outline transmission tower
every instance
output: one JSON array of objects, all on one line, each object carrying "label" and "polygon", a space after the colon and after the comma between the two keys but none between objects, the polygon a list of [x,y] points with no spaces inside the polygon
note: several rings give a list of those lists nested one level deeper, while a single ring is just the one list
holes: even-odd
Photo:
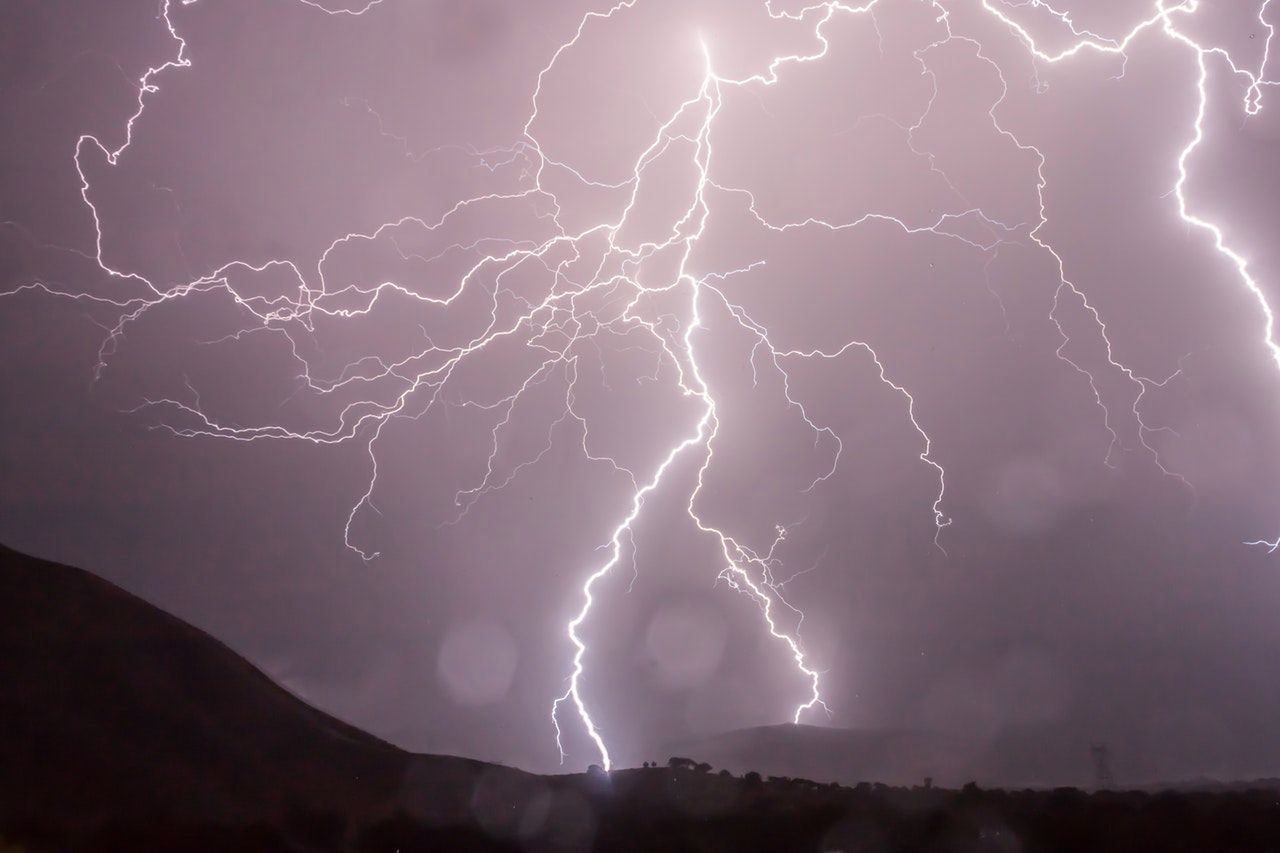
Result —
[{"label": "transmission tower", "polygon": [[1095,744],[1090,747],[1093,766],[1094,780],[1094,787],[1098,790],[1104,790],[1113,788],[1115,784],[1111,769],[1109,749],[1106,744]]}]

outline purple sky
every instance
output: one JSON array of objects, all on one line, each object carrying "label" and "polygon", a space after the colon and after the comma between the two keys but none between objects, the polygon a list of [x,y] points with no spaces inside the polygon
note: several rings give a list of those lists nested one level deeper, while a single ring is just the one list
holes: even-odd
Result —
[{"label": "purple sky", "polygon": [[[155,3],[16,2],[0,35],[0,290],[0,540],[90,569],[215,634],[309,701],[410,749],[468,754],[545,771],[561,766],[549,710],[570,685],[574,651],[565,627],[583,608],[583,581],[605,566],[578,634],[587,645],[579,691],[616,763],[637,763],[671,739],[787,720],[808,697],[811,670],[827,706],[802,712],[808,724],[931,729],[984,740],[1027,729],[1078,742],[1083,773],[1090,742],[1108,741],[1121,779],[1280,773],[1279,688],[1271,663],[1280,644],[1280,557],[1243,542],[1280,536],[1280,381],[1259,303],[1232,261],[1178,207],[1219,227],[1265,294],[1280,280],[1280,178],[1270,86],[1251,99],[1278,13],[1259,0],[1217,0],[1158,19],[1154,2],[1062,2],[1063,20],[1028,2],[880,0],[868,11],[778,2],[639,0],[634,5],[385,0],[357,15],[299,0],[197,2],[168,11],[190,65],[156,72],[138,118],[139,77],[180,55]],[[569,768],[600,760],[569,698],[558,714]],[[1032,56],[1122,37],[1138,28],[1125,52],[1085,49],[1056,63]],[[1206,67],[1204,140],[1178,165],[1196,135],[1201,57]]]}]

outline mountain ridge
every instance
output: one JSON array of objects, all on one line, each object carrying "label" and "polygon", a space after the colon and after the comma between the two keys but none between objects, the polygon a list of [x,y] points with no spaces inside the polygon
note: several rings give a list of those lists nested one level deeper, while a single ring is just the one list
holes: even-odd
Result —
[{"label": "mountain ridge", "polygon": [[358,814],[377,813],[435,798],[431,777],[476,776],[486,764],[461,757],[414,755],[311,706],[219,640],[92,573],[0,546],[0,658],[6,665],[0,682],[0,817],[36,816],[80,823],[141,812],[186,818],[251,819],[278,814],[297,804]]}]

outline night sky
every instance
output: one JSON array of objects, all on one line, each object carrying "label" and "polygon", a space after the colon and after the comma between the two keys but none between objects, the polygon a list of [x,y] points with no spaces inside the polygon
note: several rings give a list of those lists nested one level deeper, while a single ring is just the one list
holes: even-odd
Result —
[{"label": "night sky", "polygon": [[[817,676],[825,705],[800,713],[810,725],[940,731],[981,740],[1019,729],[1077,742],[1107,742],[1122,781],[1279,774],[1280,553],[1243,543],[1280,537],[1280,378],[1261,306],[1234,264],[1178,207],[1219,227],[1266,297],[1280,305],[1280,92],[1249,83],[1266,72],[1271,0],[1210,0],[1161,18],[1150,0],[1061,2],[1065,19],[1032,2],[888,0],[844,6],[716,0],[607,3],[390,0],[342,13],[341,0],[206,0],[185,4],[8,0],[0,12],[0,530],[0,542],[91,570],[215,635],[309,702],[408,749],[469,755],[546,772],[561,767],[550,707],[569,688],[575,650],[565,625],[581,611],[586,578],[606,566],[578,632],[586,646],[579,692],[617,765],[637,764],[668,741],[790,720],[812,689],[786,641],[770,635],[761,604]],[[569,698],[558,714],[569,769],[601,760]],[[1196,137],[1201,56],[1207,71],[1202,141],[1178,164]],[[1139,27],[1123,56],[1108,47]]]}]

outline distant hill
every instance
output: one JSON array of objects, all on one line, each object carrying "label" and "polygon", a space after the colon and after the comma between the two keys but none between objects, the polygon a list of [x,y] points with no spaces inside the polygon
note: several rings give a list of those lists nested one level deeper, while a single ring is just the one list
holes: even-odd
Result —
[{"label": "distant hill", "polygon": [[460,758],[412,755],[308,706],[216,639],[85,571],[30,557],[0,546],[0,818],[10,821],[26,816],[77,824],[135,816],[241,821],[271,819],[296,804],[353,815],[376,814],[401,806],[443,819],[468,816],[473,782],[483,773],[522,778],[525,774]]},{"label": "distant hill", "polygon": [[754,770],[766,775],[797,777],[850,784],[865,781],[897,785],[916,785],[930,776],[936,784],[958,787],[972,780],[989,787],[1088,785],[1090,771],[1088,742],[1077,742],[1056,732],[1034,729],[1008,732],[989,740],[971,739],[940,733],[906,730],[861,730],[788,724],[737,730],[704,738],[670,744],[665,748],[681,755],[691,755],[738,773]]}]

